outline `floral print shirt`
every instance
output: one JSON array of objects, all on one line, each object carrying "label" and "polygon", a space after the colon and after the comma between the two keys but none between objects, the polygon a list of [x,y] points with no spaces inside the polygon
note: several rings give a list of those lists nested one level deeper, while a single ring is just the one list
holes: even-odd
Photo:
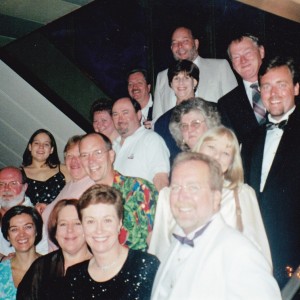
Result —
[{"label": "floral print shirt", "polygon": [[158,193],[154,185],[148,181],[140,178],[123,176],[115,170],[113,186],[122,193],[124,204],[124,210],[123,225],[119,237],[120,244],[124,244],[130,248],[136,250],[147,250],[148,246],[146,241],[148,234],[152,231],[158,194]]}]

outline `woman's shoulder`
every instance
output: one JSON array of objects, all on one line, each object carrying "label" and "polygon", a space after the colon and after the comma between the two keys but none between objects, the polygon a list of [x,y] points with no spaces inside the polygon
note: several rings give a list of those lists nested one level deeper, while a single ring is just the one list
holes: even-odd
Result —
[{"label": "woman's shoulder", "polygon": [[245,183],[244,183],[239,186],[239,194],[243,195],[247,195],[249,197],[255,197],[256,199],[256,194],[254,189],[252,187]]},{"label": "woman's shoulder", "polygon": [[65,164],[60,164],[59,167],[60,174],[61,172],[64,177],[66,182],[69,182],[71,179],[71,177],[67,168]]},{"label": "woman's shoulder", "polygon": [[89,261],[91,260],[87,260],[76,264],[69,267],[68,268],[66,272],[66,277],[73,277],[75,275],[84,274],[82,273],[87,273],[88,269]]},{"label": "woman's shoulder", "polygon": [[128,255],[128,261],[129,259],[132,263],[132,265],[145,265],[145,266],[150,264],[159,266],[159,261],[157,257],[156,256],[146,252],[144,252],[140,250],[134,250],[130,249]]}]

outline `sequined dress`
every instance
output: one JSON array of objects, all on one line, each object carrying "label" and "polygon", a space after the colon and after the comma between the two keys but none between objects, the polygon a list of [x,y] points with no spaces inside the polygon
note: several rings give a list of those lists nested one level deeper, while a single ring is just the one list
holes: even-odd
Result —
[{"label": "sequined dress", "polygon": [[[34,206],[38,203],[42,203],[49,204],[55,199],[65,185],[66,184],[64,175],[59,168],[59,172],[54,175],[47,180],[46,181],[42,181],[36,180],[29,178],[26,176],[28,185],[28,187],[26,191],[26,194],[30,199]],[[24,170],[21,171],[26,175]]]},{"label": "sequined dress", "polygon": [[109,280],[105,282],[96,282],[89,276],[88,269],[89,260],[68,268],[66,276],[66,285],[67,295],[63,298],[68,299],[84,300],[89,299],[120,300],[129,300],[127,299],[145,300],[150,299],[153,282],[159,265],[159,260],[154,256],[144,252],[129,249],[128,256],[122,268],[119,273]]}]

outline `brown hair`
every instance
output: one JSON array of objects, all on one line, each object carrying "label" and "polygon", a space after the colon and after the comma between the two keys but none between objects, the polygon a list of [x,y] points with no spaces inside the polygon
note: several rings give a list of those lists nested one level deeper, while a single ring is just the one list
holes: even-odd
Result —
[{"label": "brown hair", "polygon": [[79,199],[77,207],[80,220],[82,220],[82,216],[81,211],[91,205],[98,204],[100,203],[113,205],[115,208],[118,216],[121,221],[123,217],[123,207],[122,196],[120,192],[113,187],[111,187],[107,185],[100,184],[96,184],[91,187],[85,191]]},{"label": "brown hair", "polygon": [[74,206],[77,210],[77,206],[78,200],[76,199],[63,199],[56,203],[49,217],[48,224],[48,230],[49,238],[56,246],[60,247],[56,239],[57,223],[59,214],[64,207],[69,206]]}]

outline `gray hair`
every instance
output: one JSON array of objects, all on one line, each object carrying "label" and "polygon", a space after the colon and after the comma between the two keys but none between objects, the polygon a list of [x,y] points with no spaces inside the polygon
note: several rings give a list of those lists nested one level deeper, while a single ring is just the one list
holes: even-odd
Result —
[{"label": "gray hair", "polygon": [[169,125],[169,129],[176,143],[181,150],[184,151],[190,150],[188,146],[184,143],[182,134],[180,129],[180,125],[182,116],[192,111],[196,111],[200,112],[203,116],[205,120],[206,125],[208,129],[221,125],[220,117],[215,104],[198,97],[194,97],[186,100],[182,102],[177,106],[173,110]]}]

